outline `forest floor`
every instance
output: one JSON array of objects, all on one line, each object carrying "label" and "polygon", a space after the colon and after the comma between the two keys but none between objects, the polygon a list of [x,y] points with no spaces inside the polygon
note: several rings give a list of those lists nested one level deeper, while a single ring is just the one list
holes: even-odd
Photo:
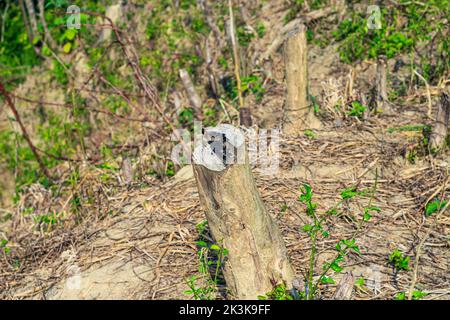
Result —
[{"label": "forest floor", "polygon": [[[431,201],[448,198],[450,190],[450,168],[448,152],[435,157],[421,153],[422,130],[404,129],[434,125],[428,114],[427,91],[423,87],[415,93],[420,99],[406,99],[400,104],[392,104],[392,111],[361,119],[356,117],[323,117],[320,128],[290,136],[282,135],[280,146],[280,167],[277,174],[270,176],[255,172],[256,183],[269,212],[279,225],[298,279],[302,282],[308,271],[311,245],[309,236],[300,228],[310,222],[302,203],[298,200],[303,183],[312,185],[319,212],[324,213],[340,201],[342,190],[374,190],[374,198],[358,197],[343,202],[342,214],[328,218],[325,225],[330,236],[318,242],[318,267],[333,257],[339,240],[351,237],[369,202],[380,209],[365,224],[357,239],[361,254],[352,253],[346,258],[344,272],[333,274],[336,284],[325,284],[320,287],[320,298],[331,298],[343,274],[351,272],[355,279],[365,279],[354,290],[352,299],[392,299],[401,292],[409,292],[411,287],[427,293],[426,299],[450,299],[449,247],[450,243],[450,218],[448,214],[435,214],[427,218],[423,211]],[[24,216],[0,223],[0,230],[9,235],[13,234],[22,265],[19,271],[14,269],[14,260],[0,253],[0,298],[15,299],[188,299],[188,278],[199,274],[198,246],[199,234],[198,226],[205,220],[191,166],[187,165],[179,169],[174,176],[163,180],[151,177],[144,186],[140,182],[111,186],[98,184],[103,172],[81,167],[79,182],[69,196],[59,200],[66,206],[77,191],[98,194],[99,201],[82,205],[91,215],[69,229],[52,229],[51,225],[39,230]],[[376,64],[365,61],[349,67],[341,63],[335,44],[323,47],[310,45],[308,61],[310,94],[320,98],[322,107],[332,110],[336,101],[343,97],[348,100],[368,92],[375,80]],[[285,97],[283,50],[273,53],[270,69],[271,77],[261,102],[247,100],[257,125],[264,128],[275,128],[280,124]],[[285,13],[280,2],[274,1],[258,18],[266,23],[267,35],[252,42],[255,52],[262,53],[277,36]],[[19,210],[31,201],[38,209],[54,202],[49,192],[35,185],[27,190],[27,197],[12,210]],[[396,248],[411,259],[408,270],[398,270],[389,263],[389,257]],[[31,94],[33,89],[22,86],[18,95]],[[26,82],[33,83],[39,76],[31,74]],[[391,61],[387,69],[393,70],[395,61]],[[46,96],[47,100],[58,101],[57,97]],[[433,103],[431,114],[437,113]],[[79,281],[79,286],[72,286],[75,280]]]}]

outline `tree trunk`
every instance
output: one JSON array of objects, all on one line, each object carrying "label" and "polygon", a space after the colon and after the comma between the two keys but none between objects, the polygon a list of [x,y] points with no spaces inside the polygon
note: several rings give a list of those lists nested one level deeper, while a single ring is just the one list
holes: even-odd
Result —
[{"label": "tree trunk", "polygon": [[387,61],[385,56],[380,56],[377,62],[376,87],[376,102],[377,112],[389,113],[392,111],[389,102],[387,92]]},{"label": "tree trunk", "polygon": [[306,129],[315,129],[320,127],[320,122],[315,116],[312,110],[308,110],[308,100],[307,96],[308,92],[307,52],[306,28],[304,25],[300,25],[297,29],[291,32],[285,43],[285,49],[284,49],[286,69],[287,94],[286,105],[284,115],[284,131],[288,134],[297,134]]},{"label": "tree trunk", "polygon": [[440,103],[438,103],[438,109],[436,118],[436,122],[433,128],[430,138],[430,150],[433,152],[437,152],[442,149],[445,145],[446,139],[448,133],[450,110],[449,93],[443,92],[440,98]]},{"label": "tree trunk", "polygon": [[[283,239],[275,222],[268,213],[257,190],[246,152],[244,136],[223,129],[224,125],[211,131],[204,132],[209,144],[201,145],[194,150],[194,170],[202,206],[206,211],[206,215],[211,232],[216,242],[221,245],[229,251],[224,267],[224,274],[227,285],[232,297],[239,299],[256,299],[259,295],[263,295],[272,290],[275,285],[284,283],[288,289],[292,288],[294,273],[289,261]],[[228,164],[230,158],[239,160],[234,163]],[[235,147],[238,151],[237,155],[233,155]],[[216,145],[210,141],[223,142]],[[208,160],[206,155],[216,157]]]}]

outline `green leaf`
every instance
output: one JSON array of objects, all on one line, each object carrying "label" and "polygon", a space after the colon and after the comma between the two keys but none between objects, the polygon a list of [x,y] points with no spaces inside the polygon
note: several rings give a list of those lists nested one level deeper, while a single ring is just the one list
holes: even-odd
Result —
[{"label": "green leaf", "polygon": [[446,205],[447,205],[448,200],[444,200],[442,203],[438,200],[434,200],[436,201],[431,202],[426,205],[425,212],[425,216],[428,217],[437,212]]},{"label": "green leaf", "polygon": [[406,294],[405,292],[401,292],[399,293],[395,296],[395,300],[405,300],[406,298]]},{"label": "green leaf", "polygon": [[418,290],[415,291],[414,290],[412,295],[414,300],[418,300],[428,295],[428,293]]},{"label": "green leaf", "polygon": [[350,199],[358,195],[358,194],[355,187],[352,187],[350,188],[345,189],[341,192],[341,196],[343,200]]},{"label": "green leaf", "polygon": [[306,232],[308,232],[312,230],[313,228],[313,226],[311,225],[306,225],[302,227],[302,230]]},{"label": "green leaf", "polygon": [[344,269],[335,262],[333,262],[330,266],[331,269],[336,272],[339,273]]},{"label": "green leaf", "polygon": [[34,46],[35,45],[39,43],[38,42],[40,41],[40,38],[38,37],[34,37],[32,42]]},{"label": "green leaf", "polygon": [[323,276],[320,281],[321,281],[322,284],[335,284],[335,280],[333,278],[325,276]]},{"label": "green leaf", "polygon": [[63,48],[64,53],[68,54],[68,52],[69,54],[72,48],[72,44],[70,43],[66,43]]},{"label": "green leaf", "polygon": [[361,277],[355,281],[355,285],[359,287],[361,287],[365,285],[365,279],[362,277]]},{"label": "green leaf", "polygon": [[210,249],[220,251],[221,249],[218,245],[214,244],[212,245],[211,245]]},{"label": "green leaf", "polygon": [[76,30],[78,29],[67,29],[65,32],[64,36],[67,40],[72,41],[75,37],[76,36],[78,31]]},{"label": "green leaf", "polygon": [[203,247],[207,248],[208,246],[206,242],[204,241],[198,241],[196,242],[197,246],[202,247]]}]

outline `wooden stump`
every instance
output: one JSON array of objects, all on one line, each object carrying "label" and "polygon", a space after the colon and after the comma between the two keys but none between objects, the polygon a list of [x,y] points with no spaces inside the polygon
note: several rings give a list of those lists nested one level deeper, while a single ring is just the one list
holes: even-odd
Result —
[{"label": "wooden stump", "polygon": [[[196,147],[194,151],[194,172],[199,192],[201,204],[206,211],[206,216],[212,234],[216,242],[220,244],[229,251],[224,267],[224,276],[231,296],[238,299],[256,299],[258,295],[263,295],[272,290],[276,284],[285,283],[286,287],[290,289],[294,278],[294,273],[289,261],[283,239],[275,222],[268,213],[257,190],[246,152],[244,136],[232,129],[228,130],[224,125],[212,130],[206,129],[205,133],[208,143]],[[230,163],[230,158],[236,161]]]},{"label": "wooden stump", "polygon": [[285,57],[287,94],[284,116],[284,131],[288,134],[298,134],[306,129],[316,129],[320,127],[320,122],[314,115],[313,110],[309,110],[308,105],[308,83],[307,60],[307,51],[306,28],[303,24],[296,29],[291,31],[285,43],[284,53]]},{"label": "wooden stump", "polygon": [[392,111],[391,107],[389,103],[387,92],[387,60],[385,56],[379,56],[377,62],[376,85],[376,104],[377,112],[391,113]]},{"label": "wooden stump", "polygon": [[433,127],[432,132],[430,136],[430,150],[433,152],[437,152],[441,150],[445,146],[446,138],[448,133],[450,112],[450,108],[449,93],[442,92],[440,99],[440,103],[438,104],[438,108],[435,125]]}]

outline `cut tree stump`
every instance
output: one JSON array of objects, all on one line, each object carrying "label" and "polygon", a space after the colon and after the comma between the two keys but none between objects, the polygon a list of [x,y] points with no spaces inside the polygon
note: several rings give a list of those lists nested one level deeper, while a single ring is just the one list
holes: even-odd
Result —
[{"label": "cut tree stump", "polygon": [[203,144],[196,147],[193,156],[193,166],[201,203],[206,212],[206,217],[214,240],[228,251],[223,271],[227,286],[231,297],[239,299],[257,299],[258,295],[264,295],[269,292],[278,284],[284,283],[288,289],[292,288],[294,273],[288,258],[287,251],[281,234],[276,224],[267,211],[257,190],[246,152],[245,139],[240,130],[228,125],[222,125],[218,127],[205,129],[205,140]]},{"label": "cut tree stump", "polygon": [[392,109],[390,105],[387,93],[387,60],[385,56],[379,56],[377,61],[376,84],[376,102],[377,112],[391,113]]},{"label": "cut tree stump", "polygon": [[306,28],[302,23],[299,27],[290,32],[285,44],[284,52],[285,58],[287,93],[286,104],[284,114],[284,132],[287,134],[298,134],[306,129],[316,129],[320,128],[321,123],[315,116],[312,108],[308,108],[308,83],[307,60],[307,51]]},{"label": "cut tree stump", "polygon": [[430,136],[430,150],[433,152],[437,152],[445,147],[446,139],[448,132],[449,125],[450,111],[449,92],[441,92],[440,103],[438,103],[438,108],[435,125],[433,127],[432,132]]}]

